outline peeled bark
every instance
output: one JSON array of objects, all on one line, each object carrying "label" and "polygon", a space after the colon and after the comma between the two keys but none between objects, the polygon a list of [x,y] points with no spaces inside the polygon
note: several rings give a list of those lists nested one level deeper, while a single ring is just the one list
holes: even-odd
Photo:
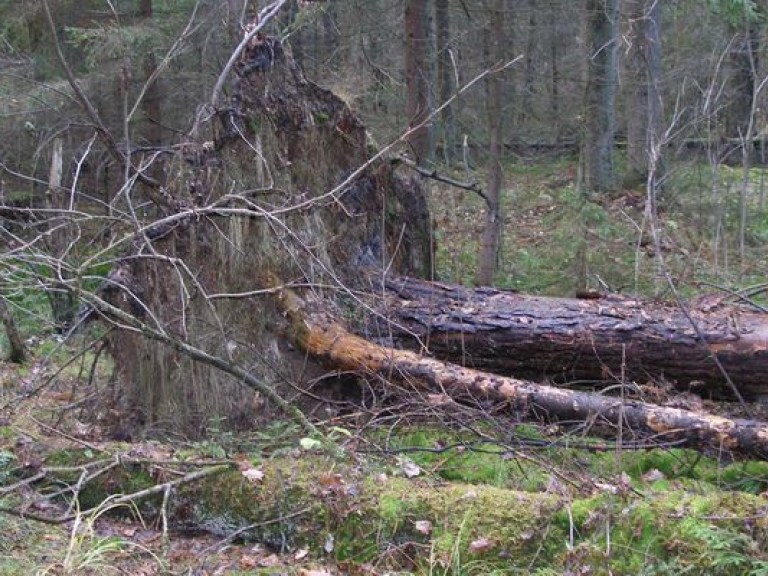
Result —
[{"label": "peeled bark", "polygon": [[723,305],[718,296],[691,306],[690,313],[706,343],[700,341],[690,321],[678,307],[614,295],[591,299],[574,299],[527,296],[493,289],[470,289],[407,278],[389,279],[386,284],[389,294],[395,296],[387,312],[394,321],[388,328],[395,345],[418,349],[425,345],[436,357],[493,372],[538,380],[550,379],[562,382],[584,381],[635,381],[642,384],[660,377],[684,390],[706,388],[711,395],[729,395],[725,379],[713,359],[714,353],[744,397],[762,396],[768,392],[765,376],[768,372],[768,315],[749,312],[737,307]]},{"label": "peeled bark", "polygon": [[485,402],[490,401],[506,406],[519,418],[549,421],[566,421],[589,422],[591,433],[615,436],[621,429],[621,439],[651,437],[658,442],[674,442],[720,452],[724,450],[768,458],[768,424],[757,421],[732,419],[640,402],[622,402],[619,398],[540,385],[518,379],[491,374],[422,356],[414,352],[381,346],[346,331],[341,325],[321,315],[310,315],[304,302],[290,290],[281,290],[278,296],[282,308],[290,319],[296,341],[308,353],[335,368],[378,375],[384,379],[442,393],[467,401]]}]

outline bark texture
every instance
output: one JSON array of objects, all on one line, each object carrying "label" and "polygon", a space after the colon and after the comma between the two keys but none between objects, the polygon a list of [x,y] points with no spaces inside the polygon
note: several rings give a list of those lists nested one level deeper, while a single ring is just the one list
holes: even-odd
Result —
[{"label": "bark texture", "polygon": [[587,69],[585,105],[585,137],[584,148],[585,182],[587,188],[590,192],[601,193],[612,191],[615,185],[613,150],[615,129],[615,113],[614,108],[618,69],[616,56],[618,32],[619,0],[587,0],[587,18],[586,31],[588,64]]},{"label": "bark texture", "polygon": [[422,0],[405,0],[405,45],[406,109],[409,125],[412,131],[408,139],[417,164],[422,165],[429,160],[430,137],[429,128],[425,122],[429,115],[430,105],[427,61],[427,42],[428,38],[427,15],[427,3]]},{"label": "bark texture", "polygon": [[[488,180],[486,196],[487,207],[482,235],[476,280],[477,285],[491,285],[498,269],[499,253],[503,221],[501,202],[501,192],[503,177],[501,164],[503,152],[502,76],[500,72],[488,76],[486,81],[487,97],[486,110],[489,136],[488,159]],[[495,0],[490,11],[490,22],[485,36],[487,65],[488,69],[498,66],[503,57],[504,25],[504,0]]]},{"label": "bark texture", "polygon": [[659,442],[677,441],[698,448],[742,453],[763,458],[768,456],[768,424],[756,421],[731,419],[640,402],[625,402],[605,395],[561,389],[491,374],[422,356],[414,352],[381,346],[348,332],[339,324],[323,316],[308,314],[306,304],[290,290],[282,290],[279,295],[280,304],[290,318],[296,340],[304,350],[335,368],[377,375],[388,381],[397,381],[406,385],[449,394],[452,398],[473,402],[492,402],[507,406],[518,418],[548,421],[572,421],[589,423],[590,432],[615,436],[620,429],[622,439],[636,439],[651,436]]},{"label": "bark texture", "polygon": [[492,372],[539,380],[550,379],[560,382],[585,381],[634,381],[642,384],[661,377],[683,389],[719,396],[730,394],[724,378],[712,358],[714,352],[744,397],[764,396],[768,390],[765,376],[768,372],[768,315],[748,312],[735,307],[704,301],[693,303],[690,313],[703,334],[706,344],[699,341],[691,324],[677,307],[617,296],[608,296],[597,299],[575,299],[536,297],[486,288],[471,290],[460,287],[405,278],[387,280],[386,288],[393,297],[388,312],[394,323],[388,329],[395,345],[419,350],[423,345],[437,357]]},{"label": "bark texture", "polygon": [[627,154],[628,166],[625,184],[631,186],[645,181],[648,174],[650,146],[659,139],[661,124],[661,94],[659,88],[661,81],[661,3],[655,0],[627,0],[629,27],[628,71],[630,75],[627,98]]},{"label": "bark texture", "polygon": [[4,297],[0,296],[0,318],[2,321],[9,344],[10,353],[9,354],[9,361],[16,363],[23,363],[26,357],[26,352],[23,340],[19,332],[7,303]]},{"label": "bark texture", "polygon": [[[454,49],[450,42],[450,19],[449,0],[435,0],[435,26],[436,60],[439,101],[440,105],[448,101],[454,93],[455,87],[454,75],[456,70],[456,62],[453,56]],[[450,165],[458,155],[459,148],[458,144],[456,116],[453,103],[446,106],[441,113],[442,148],[443,158],[446,164]]]}]

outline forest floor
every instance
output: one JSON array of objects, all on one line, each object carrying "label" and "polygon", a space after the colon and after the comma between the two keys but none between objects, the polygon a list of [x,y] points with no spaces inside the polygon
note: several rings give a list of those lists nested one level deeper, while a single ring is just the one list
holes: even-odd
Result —
[{"label": "forest floor", "polygon": [[[0,363],[0,574],[200,574],[378,575],[585,574],[768,574],[768,462],[735,460],[671,446],[600,441],[590,437],[588,425],[558,426],[524,425],[497,413],[455,405],[438,407],[429,396],[363,419],[359,412],[339,412],[321,425],[330,442],[305,437],[292,422],[274,421],[252,432],[236,434],[213,427],[207,440],[104,442],[104,427],[112,416],[103,406],[112,367],[104,357],[91,374],[96,356],[90,350],[68,363],[80,343],[59,347],[56,335],[35,333],[34,321],[22,325],[34,355],[23,367]],[[564,160],[528,166],[521,161],[507,170],[504,244],[498,283],[504,287],[532,293],[566,295],[585,287],[668,297],[670,288],[660,271],[643,217],[644,191],[628,189],[610,198],[585,200],[576,192],[576,162]],[[670,174],[660,222],[666,267],[685,297],[713,291],[760,285],[768,268],[768,216],[751,210],[743,259],[738,253],[737,171],[724,168],[716,188],[707,183],[706,169],[691,165]],[[431,193],[437,232],[437,274],[444,280],[471,284],[482,217],[481,200],[469,193],[435,186]],[[756,205],[762,196],[762,173],[751,174],[750,200]],[[68,518],[56,525],[41,518]],[[35,294],[24,304],[33,307]]]}]

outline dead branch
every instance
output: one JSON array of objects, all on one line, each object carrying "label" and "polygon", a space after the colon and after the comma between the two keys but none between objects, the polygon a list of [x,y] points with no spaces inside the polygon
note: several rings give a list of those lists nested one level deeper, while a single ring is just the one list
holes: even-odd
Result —
[{"label": "dead branch", "polygon": [[445,183],[458,188],[474,192],[482,198],[485,202],[487,206],[490,202],[477,181],[464,182],[439,174],[436,169],[429,170],[420,166],[412,160],[402,155],[398,155],[393,157],[391,161],[394,165],[400,163],[414,170],[421,175],[439,182]]}]

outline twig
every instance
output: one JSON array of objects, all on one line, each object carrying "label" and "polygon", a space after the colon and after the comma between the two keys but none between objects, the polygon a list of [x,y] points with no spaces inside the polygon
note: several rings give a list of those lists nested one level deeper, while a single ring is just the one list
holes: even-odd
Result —
[{"label": "twig", "polygon": [[312,507],[306,507],[297,511],[287,515],[281,515],[277,518],[272,519],[252,524],[239,529],[217,542],[201,551],[200,555],[204,556],[212,552],[222,545],[232,541],[242,534],[252,529],[270,525],[283,522],[283,521],[297,517],[310,511]]},{"label": "twig", "polygon": [[734,290],[708,281],[699,281],[699,284],[711,287],[728,294],[739,300],[744,302],[751,306],[764,313],[768,313],[768,308],[754,301],[750,296],[743,293],[743,291]]},{"label": "twig", "polygon": [[[111,505],[119,505],[139,500],[157,494],[184,484],[190,483],[212,475],[221,473],[232,468],[228,465],[220,465],[189,473],[182,477],[156,486],[125,495],[114,498],[108,503]],[[85,515],[90,514],[102,508],[104,504],[100,504],[80,513],[80,515]],[[59,522],[64,522],[72,520],[77,514],[62,517]]]},{"label": "twig", "polygon": [[19,481],[11,485],[0,488],[0,495],[4,495],[14,491],[18,489],[41,480],[47,476],[47,469],[43,469],[36,474],[32,476]]},{"label": "twig", "polygon": [[457,180],[447,176],[440,175],[436,169],[429,170],[420,166],[412,160],[401,155],[397,155],[392,158],[392,164],[401,163],[417,172],[421,175],[450,185],[458,188],[474,192],[480,196],[490,208],[490,203],[488,198],[485,194],[477,181],[466,182]]},{"label": "twig", "polygon": [[103,448],[99,447],[94,444],[88,442],[74,437],[64,432],[37,420],[36,418],[30,416],[30,418],[34,423],[50,432],[57,434],[66,439],[79,444],[91,450],[98,452],[108,452]]},{"label": "twig", "polygon": [[[119,164],[128,166],[131,173],[136,175],[139,180],[153,189],[158,189],[161,184],[134,167],[131,161],[120,150],[112,134],[101,119],[98,112],[79,85],[62,51],[55,23],[47,0],[43,0],[43,7],[48,25],[54,41],[54,45],[59,62],[70,86],[75,94],[76,98],[94,125],[96,130],[110,154]],[[168,207],[169,203],[162,195],[154,192],[149,193],[153,200],[160,206]]]},{"label": "twig", "polygon": [[[231,468],[228,464],[209,468],[190,473],[181,478],[130,494],[107,499],[106,503],[113,506],[129,503],[162,492],[169,490],[183,484],[190,483],[211,475],[223,472]],[[0,506],[0,512],[23,518],[37,521],[48,524],[59,525],[93,513],[103,509],[105,502],[86,510],[67,514],[56,518],[52,518],[34,513],[29,513],[15,508]]]}]

